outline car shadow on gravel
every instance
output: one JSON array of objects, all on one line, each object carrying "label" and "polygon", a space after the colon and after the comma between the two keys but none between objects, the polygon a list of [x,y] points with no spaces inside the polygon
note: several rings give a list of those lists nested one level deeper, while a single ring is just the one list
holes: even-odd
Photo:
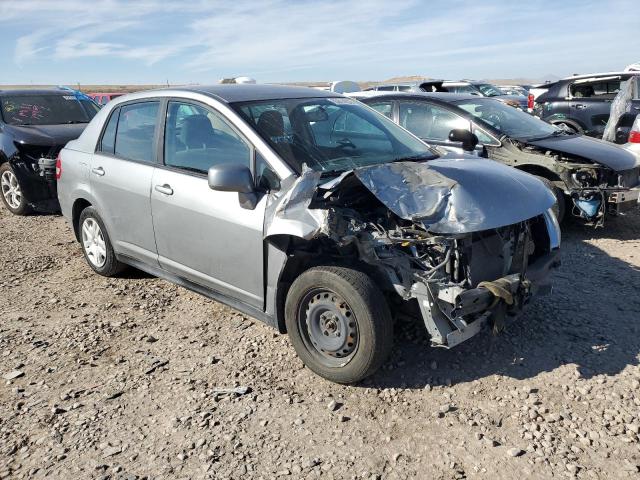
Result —
[{"label": "car shadow on gravel", "polygon": [[630,246],[617,243],[617,240],[640,240],[640,216],[635,214],[623,219],[616,219],[604,229],[596,230],[572,221],[563,230],[562,265],[554,274],[554,291],[551,296],[534,299],[520,318],[508,324],[506,331],[497,336],[492,335],[488,330],[451,350],[430,348],[423,323],[419,322],[400,322],[396,326],[396,338],[394,351],[390,359],[377,374],[361,383],[362,387],[419,389],[429,385],[462,384],[494,375],[505,376],[518,379],[532,379],[541,373],[553,371],[565,365],[574,365],[582,379],[600,375],[615,375],[630,365],[637,365],[640,348],[639,322],[640,300],[637,289],[640,284],[640,268],[613,256],[589,242],[612,244],[620,253]]}]

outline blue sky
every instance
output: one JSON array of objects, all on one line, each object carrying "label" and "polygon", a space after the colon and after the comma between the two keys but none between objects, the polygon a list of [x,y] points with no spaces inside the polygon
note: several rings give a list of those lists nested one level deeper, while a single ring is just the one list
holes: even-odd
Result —
[{"label": "blue sky", "polygon": [[640,0],[575,1],[437,0],[326,0],[322,1],[246,0],[136,0],[0,0],[0,84],[72,84],[213,83],[222,77],[246,75],[261,81],[380,80],[399,75],[421,75],[439,78],[540,78],[552,74],[560,76],[598,71],[618,70],[640,59]]}]

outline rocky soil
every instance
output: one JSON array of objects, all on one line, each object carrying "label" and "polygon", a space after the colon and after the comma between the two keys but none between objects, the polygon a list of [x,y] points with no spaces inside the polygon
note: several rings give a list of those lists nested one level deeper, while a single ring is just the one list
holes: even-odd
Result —
[{"label": "rocky soil", "polygon": [[62,217],[53,216],[12,217],[0,209],[0,426],[0,478],[112,479],[299,478],[353,479],[548,478],[640,478],[640,295],[640,214],[613,221],[600,231],[571,223],[564,231],[563,265],[555,275],[556,292],[533,303],[521,319],[496,338],[488,332],[451,351],[429,349],[423,325],[397,324],[395,350],[382,371],[358,386],[334,385],[312,374],[296,357],[287,338],[255,320],[184,289],[133,270],[114,280],[92,274]]}]

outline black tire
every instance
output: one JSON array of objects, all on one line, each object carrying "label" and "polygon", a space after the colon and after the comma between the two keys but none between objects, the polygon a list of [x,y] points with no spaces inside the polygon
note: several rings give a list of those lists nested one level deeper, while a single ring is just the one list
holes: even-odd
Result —
[{"label": "black tire", "polygon": [[[293,283],[288,293],[285,308],[285,319],[287,330],[297,354],[306,366],[321,377],[337,383],[348,384],[357,382],[375,372],[387,358],[393,345],[393,325],[390,311],[384,296],[369,276],[362,272],[348,268],[329,266],[313,267],[301,274]],[[342,358],[331,358],[332,353],[321,352],[319,346],[312,344],[314,338],[310,325],[311,309],[316,312],[323,307],[311,306],[318,296],[324,296],[324,292],[328,292],[329,298],[321,301],[331,302],[332,298],[340,310],[344,308],[348,326],[354,330],[345,333],[345,337],[352,340],[355,345],[348,344],[353,350],[350,354]],[[342,335],[339,330],[333,334],[338,338]],[[342,350],[334,354],[339,355],[348,350]],[[320,336],[321,342],[326,338]]]},{"label": "black tire", "polygon": [[[0,166],[0,190],[3,203],[6,208],[14,215],[27,215],[30,211],[26,197],[22,193],[22,188],[19,183],[17,176],[7,161]],[[8,187],[3,180],[8,176],[11,176],[15,181],[20,193],[19,201],[17,205],[11,205],[5,197],[5,187]]]},{"label": "black tire", "polygon": [[556,202],[552,208],[553,211],[556,216],[558,223],[562,223],[564,219],[566,210],[566,198],[563,191],[552,183],[549,179],[545,178],[546,177],[537,176],[552,192],[556,198]]},{"label": "black tire", "polygon": [[[126,267],[126,265],[118,261],[114,251],[106,229],[102,220],[94,207],[89,206],[82,211],[79,218],[78,224],[80,243],[86,260],[90,267],[97,273],[106,277],[112,277],[123,271]],[[99,228],[101,237],[104,243],[104,262],[94,261],[92,258],[94,255],[88,251],[86,244],[83,230],[86,221],[86,225],[94,225],[89,222],[95,222]]]}]

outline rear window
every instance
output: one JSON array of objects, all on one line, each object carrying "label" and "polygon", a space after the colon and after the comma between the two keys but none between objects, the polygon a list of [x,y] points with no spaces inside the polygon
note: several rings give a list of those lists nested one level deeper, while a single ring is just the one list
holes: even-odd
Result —
[{"label": "rear window", "polygon": [[7,123],[13,125],[46,125],[88,123],[98,110],[83,105],[79,99],[73,94],[65,95],[49,94],[47,95],[20,95],[0,97],[0,108],[3,120]]}]

